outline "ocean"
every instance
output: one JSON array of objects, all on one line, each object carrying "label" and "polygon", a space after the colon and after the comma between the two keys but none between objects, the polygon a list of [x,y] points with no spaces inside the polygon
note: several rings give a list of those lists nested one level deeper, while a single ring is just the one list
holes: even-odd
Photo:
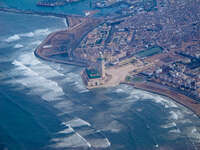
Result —
[{"label": "ocean", "polygon": [[[87,11],[94,10],[93,7],[94,3],[100,0],[82,0],[79,2],[74,3],[58,7],[39,7],[35,4],[37,4],[37,0],[4,0],[0,1],[0,6],[4,7],[17,9],[29,11],[46,12],[56,13],[63,14],[69,14],[84,15],[86,10]],[[114,13],[118,11],[121,8],[123,8],[128,6],[122,4],[115,7],[110,8],[96,9],[99,11],[97,15],[98,16],[106,16],[110,13]]]},{"label": "ocean", "polygon": [[198,150],[200,142],[200,120],[195,114],[186,108],[176,103],[170,99],[159,95],[136,89],[128,85],[121,85],[111,88],[106,88],[91,90],[87,90],[81,80],[80,73],[83,68],[44,61],[34,56],[34,51],[37,47],[48,34],[54,31],[67,28],[65,20],[60,18],[8,13],[0,12],[0,150],[6,149],[11,150],[86,150],[154,150],[158,149],[163,150]]}]

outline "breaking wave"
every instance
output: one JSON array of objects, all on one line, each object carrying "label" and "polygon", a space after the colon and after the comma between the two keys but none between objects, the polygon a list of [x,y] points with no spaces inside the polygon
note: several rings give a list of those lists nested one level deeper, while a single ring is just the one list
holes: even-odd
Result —
[{"label": "breaking wave", "polygon": [[32,45],[36,45],[36,46],[41,44],[41,41],[39,40],[37,40],[30,43]]},{"label": "breaking wave", "polygon": [[17,67],[16,69],[22,72],[23,75],[25,75],[25,77],[21,79],[16,79],[15,81],[21,84],[22,84],[27,87],[32,87],[32,92],[35,94],[42,94],[42,98],[46,100],[54,100],[58,98],[59,96],[63,96],[64,94],[64,93],[61,87],[54,81],[53,81],[41,76],[36,72],[29,67],[28,67],[22,63],[16,60],[12,63]]},{"label": "breaking wave", "polygon": [[47,28],[45,29],[41,29],[35,30],[33,34],[37,36],[42,35],[47,35],[51,33],[51,31]]},{"label": "breaking wave", "polygon": [[177,111],[172,111],[168,112],[170,113],[170,119],[175,120],[183,119],[184,118],[184,114],[182,114],[179,110]]},{"label": "breaking wave", "polygon": [[63,82],[71,82],[73,86],[75,86],[78,92],[80,93],[89,92],[89,91],[85,86],[83,83],[79,73],[75,73],[69,72],[71,73],[67,73],[65,79],[64,78]]},{"label": "breaking wave", "polygon": [[52,139],[52,143],[53,142],[57,143],[50,146],[52,147],[59,148],[65,148],[69,147],[70,149],[70,147],[74,148],[79,147],[91,147],[90,143],[89,143],[79,134],[75,132],[76,133],[72,133],[74,134],[67,136],[69,137],[57,138]]},{"label": "breaking wave", "polygon": [[19,40],[23,37],[27,37],[30,38],[36,36],[40,36],[44,35],[42,36],[50,34],[52,31],[51,31],[47,28],[45,29],[38,29],[32,32],[17,34],[15,34],[11,36],[4,40],[7,42],[13,42]]},{"label": "breaking wave", "polygon": [[160,126],[163,128],[171,128],[176,127],[176,123],[175,122],[171,122],[167,124]]},{"label": "breaking wave", "polygon": [[[97,148],[106,148],[110,146],[111,144],[109,140],[104,136],[98,133],[101,131],[96,131],[95,129],[91,128],[91,124],[79,118],[76,118],[66,122],[61,123],[65,126],[65,129],[61,131],[58,132],[58,134],[65,134],[65,136],[63,137],[54,138],[53,137],[52,142],[56,142],[54,144],[50,145],[51,147],[62,148],[70,148],[85,147],[92,148],[90,147]],[[82,128],[80,131],[79,128],[82,127],[83,127],[84,126],[89,128]]]},{"label": "breaking wave", "polygon": [[74,128],[75,127],[87,126],[91,126],[91,124],[90,123],[83,120],[79,118],[77,118],[70,121],[62,123],[65,125],[69,125]]},{"label": "breaking wave", "polygon": [[13,47],[16,48],[16,49],[19,48],[25,47],[21,44],[17,44]]},{"label": "breaking wave", "polygon": [[16,34],[14,35],[9,37],[4,41],[9,42],[11,42],[16,41],[20,39],[20,36]]},{"label": "breaking wave", "polygon": [[120,125],[120,123],[114,120],[115,121],[113,121],[106,126],[103,130],[104,131],[109,131],[113,133],[117,133],[120,132],[123,127]]},{"label": "breaking wave", "polygon": [[20,34],[21,37],[33,37],[34,35],[34,33],[32,32],[27,32],[29,33]]}]

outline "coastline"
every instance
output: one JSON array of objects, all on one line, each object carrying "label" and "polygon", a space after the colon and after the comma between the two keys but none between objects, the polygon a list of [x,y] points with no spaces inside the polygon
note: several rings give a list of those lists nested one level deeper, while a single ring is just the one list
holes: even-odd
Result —
[{"label": "coastline", "polygon": [[34,54],[35,56],[43,60],[56,63],[71,65],[73,65],[81,67],[86,67],[86,65],[82,63],[74,62],[76,61],[62,60],[54,59],[47,57],[42,54],[41,53],[42,48],[46,43],[48,40],[52,38],[52,36],[56,35],[58,33],[63,31],[58,31],[56,32],[50,33],[42,43],[35,49]]},{"label": "coastline", "polygon": [[[150,71],[139,73],[139,70],[129,69],[124,72],[122,68],[128,67],[129,64],[136,68],[138,61],[132,57],[109,65],[105,64],[106,70],[112,67],[119,71],[114,76],[117,85],[92,89],[86,88],[81,79],[80,73],[84,68],[72,63],[72,58],[66,60],[68,62],[59,62],[59,56],[38,55],[41,54],[37,48],[50,34],[59,30],[68,30],[65,25],[66,19],[52,16],[44,16],[2,12],[2,24],[6,25],[2,31],[2,42],[5,41],[2,45],[3,49],[0,64],[2,68],[0,72],[1,86],[2,92],[12,97],[15,102],[22,107],[22,111],[18,112],[18,108],[11,104],[3,103],[4,101],[9,102],[3,94],[2,106],[2,125],[0,125],[0,130],[3,139],[0,144],[0,150],[1,150],[1,143],[5,144],[3,149],[20,149],[13,141],[19,141],[19,145],[26,149],[77,149],[108,149],[108,150],[121,148],[126,150],[137,149],[150,149],[155,150],[180,149],[196,150],[200,149],[200,143],[199,139],[200,131],[200,115],[186,105],[176,101],[176,97],[172,93],[171,97],[167,96],[165,91],[166,85],[157,82],[158,86],[155,85],[152,76],[147,76]],[[189,94],[193,92],[185,92],[169,86],[169,90],[185,95],[194,100]],[[16,35],[20,38],[15,40],[9,37]],[[50,48],[50,44],[46,43],[42,47]],[[69,55],[62,55],[62,61]],[[159,86],[163,86],[160,93],[158,91]],[[44,138],[43,134],[48,135],[49,139]],[[16,23],[12,24],[12,20],[16,20]],[[142,65],[137,68],[143,69]],[[96,56],[91,52],[92,57]],[[86,59],[91,58],[86,55]],[[145,60],[140,62],[145,64]],[[124,76],[127,71],[128,76]],[[160,94],[163,90],[165,94]],[[86,47],[85,52],[89,51]],[[112,34],[114,38],[116,34]],[[8,111],[11,107],[12,111]],[[125,83],[129,81],[132,83]]]},{"label": "coastline", "polygon": [[[170,89],[159,84],[148,82],[147,81],[142,83],[136,83],[122,82],[119,84],[125,84],[130,85],[137,89],[142,89],[142,90],[157,94],[168,97],[171,99],[187,108],[193,112],[200,118],[200,103],[189,97],[181,93],[176,91],[172,91],[172,89]],[[0,11],[5,12],[15,13],[26,14],[34,15],[47,16],[52,16],[56,17],[65,18],[67,23],[68,24],[69,24],[68,19],[68,17],[81,17],[77,15],[71,15],[52,13],[43,12],[31,11],[24,11],[15,9],[7,8],[0,7]],[[44,40],[38,47],[34,52],[35,56],[43,60],[46,60],[52,62],[65,64],[74,65],[82,67],[85,67],[88,66],[81,63],[68,60],[62,60],[52,59],[48,57],[46,57],[41,54],[39,49],[42,47],[49,37],[50,38],[53,34],[57,34],[56,33],[52,33],[48,35],[47,39]]]},{"label": "coastline", "polygon": [[38,53],[38,52],[37,48],[34,52],[34,55],[40,59],[42,59],[42,60],[56,63],[64,64],[68,65],[72,65],[82,67],[86,67],[86,65],[76,62],[70,61],[65,60],[65,61],[60,60],[52,59],[45,57],[44,57]]},{"label": "coastline", "polygon": [[168,88],[162,85],[155,83],[153,83],[146,81],[141,83],[137,83],[123,82],[119,84],[124,84],[133,86],[134,88],[139,89],[152,93],[157,94],[162,96],[167,97],[171,99],[177,103],[185,107],[190,110],[200,118],[200,103],[189,97],[178,92]]},{"label": "coastline", "polygon": [[[65,19],[67,19],[68,28],[63,30],[57,31],[49,34],[45,40],[38,46],[34,52],[35,56],[36,56],[44,60],[50,61],[53,62],[65,64],[74,65],[82,67],[88,67],[89,63],[89,62],[85,60],[81,60],[74,57],[73,51],[86,35],[98,25],[103,23],[105,21],[102,19],[98,19],[83,17],[79,17],[82,18],[78,21],[71,18],[75,18],[73,16],[69,17],[69,16]],[[63,54],[67,55],[64,59],[60,57],[61,58],[56,58],[52,56],[58,56]],[[60,47],[64,47],[62,49],[58,48]],[[68,44],[63,44],[63,43],[67,43]]]},{"label": "coastline", "polygon": [[[84,18],[86,19],[91,18],[91,16],[89,17],[79,15],[69,14],[52,13],[50,12],[42,12],[30,10],[20,10],[13,8],[0,7],[0,12],[12,13],[17,14],[34,15],[50,17],[56,17],[65,19],[65,21],[68,27],[68,29],[62,30],[55,32],[49,34],[45,40],[38,46],[34,52],[34,55],[39,58],[43,60],[44,60],[48,61],[62,64],[73,65],[81,67],[87,67],[88,65],[88,64],[81,62],[80,62],[77,60],[62,60],[50,58],[43,55],[41,53],[42,46],[47,42],[50,38],[58,33],[63,31],[64,32],[70,29],[77,25],[75,23],[75,25],[71,27],[70,23],[69,18]],[[92,18],[97,20],[95,16],[94,18],[93,15],[92,15]],[[93,12],[93,14],[95,13],[97,12]]]}]

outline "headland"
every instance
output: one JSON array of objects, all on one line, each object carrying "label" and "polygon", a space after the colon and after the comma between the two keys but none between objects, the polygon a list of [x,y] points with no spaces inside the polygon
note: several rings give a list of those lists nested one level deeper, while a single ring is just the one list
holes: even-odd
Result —
[{"label": "headland", "polygon": [[[103,87],[110,87],[118,85],[122,83],[130,84],[136,87],[170,97],[176,101],[192,110],[199,116],[200,110],[198,109],[200,98],[200,82],[199,69],[200,65],[198,49],[200,42],[198,26],[200,22],[198,18],[185,22],[177,22],[176,16],[174,16],[174,12],[183,18],[181,10],[176,8],[183,7],[198,10],[198,5],[188,3],[180,4],[175,2],[168,4],[162,4],[152,1],[152,5],[147,10],[147,4],[144,2],[140,4],[130,3],[130,9],[123,9],[118,16],[109,16],[103,19],[102,18],[70,16],[66,16],[69,27],[65,30],[52,33],[39,45],[35,52],[36,56],[50,61],[87,67],[82,73],[82,77],[85,84],[89,89]],[[102,53],[104,61],[102,66],[102,62],[97,61]],[[138,77],[144,81],[152,81],[137,83]],[[159,15],[165,11],[165,15]],[[170,90],[172,88],[176,89],[176,91]],[[169,9],[173,14],[169,14]],[[181,34],[177,34],[180,29]],[[142,10],[141,6],[145,7]],[[191,16],[186,19],[191,19]],[[168,87],[165,89],[162,87]]]},{"label": "headland", "polygon": [[76,17],[72,16],[67,16],[67,20],[69,27],[65,30],[55,32],[50,34],[38,47],[35,51],[35,55],[43,59],[54,62],[68,64],[72,65],[83,66],[83,67],[88,66],[89,62],[82,59],[77,59],[74,55],[74,51],[81,41],[83,37],[87,35],[88,31],[89,32],[98,25],[102,23],[105,20],[101,19],[97,19],[85,18],[87,17],[82,18],[77,16]]}]

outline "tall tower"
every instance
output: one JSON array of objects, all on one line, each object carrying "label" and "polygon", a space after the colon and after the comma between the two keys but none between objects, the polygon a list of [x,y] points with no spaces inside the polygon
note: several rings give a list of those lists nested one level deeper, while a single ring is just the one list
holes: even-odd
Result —
[{"label": "tall tower", "polygon": [[102,53],[100,53],[100,57],[98,59],[97,65],[98,63],[97,67],[98,65],[98,71],[99,71],[102,78],[105,78],[105,61]]}]

